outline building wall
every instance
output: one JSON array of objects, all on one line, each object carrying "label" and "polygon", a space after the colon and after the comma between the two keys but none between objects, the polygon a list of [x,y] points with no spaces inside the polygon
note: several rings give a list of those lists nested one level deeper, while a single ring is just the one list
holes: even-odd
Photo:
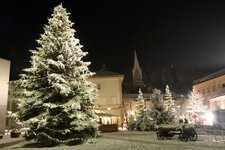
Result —
[{"label": "building wall", "polygon": [[[18,97],[15,95],[17,91],[18,93],[19,89],[14,86],[15,85],[9,84],[8,91],[8,97],[7,110],[9,113],[13,113],[16,112],[18,106],[17,105],[17,101]],[[10,129],[12,126],[14,122],[12,118],[8,117],[7,116],[6,123],[6,129]]]},{"label": "building wall", "polygon": [[194,86],[198,92],[200,92],[207,98],[209,98],[211,96],[216,95],[214,94],[219,92],[217,91],[219,91],[225,87],[225,75],[209,80],[206,81],[195,85]]},{"label": "building wall", "polygon": [[120,85],[119,80],[113,79],[107,79],[103,80],[95,80],[96,85],[97,84],[99,91],[99,98],[97,102],[98,104],[103,106],[108,105],[114,105],[121,104],[120,98],[119,83]]},{"label": "building wall", "polygon": [[[124,98],[123,101],[123,105],[125,113],[125,118],[128,119],[129,119],[130,116],[135,114],[137,111],[137,103],[136,98]],[[145,100],[145,107],[148,108],[152,108],[152,100]]]},{"label": "building wall", "polygon": [[217,96],[219,97],[212,98],[208,101],[210,101],[210,110],[212,110],[225,109],[225,95],[221,95],[223,96]]},{"label": "building wall", "polygon": [[211,110],[220,109],[225,109],[223,102],[225,100],[223,96],[224,94],[225,96],[225,75],[221,75],[221,76],[214,78],[210,78],[212,79],[194,85],[194,87],[198,92],[202,93],[205,98],[206,98],[206,102],[205,102],[209,107]]},{"label": "building wall", "polygon": [[10,61],[3,59],[0,58],[0,132],[4,132],[5,128],[6,121],[7,109],[8,92],[8,87],[10,71]]},{"label": "building wall", "polygon": [[118,125],[122,125],[121,124],[124,120],[124,111],[122,105],[122,84],[123,78],[121,77],[91,77],[93,78],[89,78],[89,80],[97,85],[99,91],[96,103],[96,109],[98,109],[110,114],[117,115],[119,118]]}]

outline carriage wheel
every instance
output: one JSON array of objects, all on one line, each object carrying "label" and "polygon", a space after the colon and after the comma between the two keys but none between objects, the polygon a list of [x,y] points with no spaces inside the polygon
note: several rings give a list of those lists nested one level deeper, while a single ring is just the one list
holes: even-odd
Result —
[{"label": "carriage wheel", "polygon": [[197,132],[193,130],[192,132],[191,130],[190,136],[191,137],[189,137],[191,141],[196,141],[198,137],[197,133],[195,133]]},{"label": "carriage wheel", "polygon": [[187,142],[188,140],[188,136],[184,136],[182,139],[183,142]]},{"label": "carriage wheel", "polygon": [[173,134],[169,131],[166,136],[166,139],[170,140],[171,138],[172,140]]},{"label": "carriage wheel", "polygon": [[187,142],[188,140],[188,136],[183,133],[185,132],[181,131],[180,131],[179,135],[179,139],[184,142]]},{"label": "carriage wheel", "polygon": [[163,140],[164,138],[164,136],[162,132],[157,132],[157,139],[159,140]]}]

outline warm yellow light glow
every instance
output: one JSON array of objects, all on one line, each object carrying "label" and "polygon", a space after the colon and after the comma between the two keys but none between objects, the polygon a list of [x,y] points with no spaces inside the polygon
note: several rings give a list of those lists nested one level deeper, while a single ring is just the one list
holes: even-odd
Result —
[{"label": "warm yellow light glow", "polygon": [[213,113],[209,112],[207,114],[206,112],[204,116],[203,114],[204,124],[205,125],[213,125],[214,117]]},{"label": "warm yellow light glow", "polygon": [[214,115],[211,113],[206,113],[206,117],[209,119],[213,120],[214,119]]},{"label": "warm yellow light glow", "polygon": [[114,124],[118,124],[118,117],[101,117],[102,119],[102,124],[105,125]]}]

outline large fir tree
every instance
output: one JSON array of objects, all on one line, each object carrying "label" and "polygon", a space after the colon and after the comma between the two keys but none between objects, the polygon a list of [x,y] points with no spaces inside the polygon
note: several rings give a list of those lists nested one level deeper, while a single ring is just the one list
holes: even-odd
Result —
[{"label": "large fir tree", "polygon": [[26,135],[26,139],[34,139],[48,146],[53,145],[59,145],[63,144],[70,145],[81,143],[88,139],[96,136],[98,132],[98,125],[96,121],[96,117],[92,107],[96,99],[96,86],[87,80],[87,78],[94,74],[88,70],[89,62],[82,61],[82,59],[88,53],[82,51],[79,41],[75,36],[75,30],[72,28],[73,24],[69,19],[69,13],[60,4],[54,8],[52,18],[48,19],[48,25],[45,25],[44,32],[37,41],[39,45],[35,50],[31,50],[31,67],[24,70],[24,74],[21,74],[21,78],[15,82],[18,87],[23,90],[20,92],[19,111],[15,114],[19,120],[26,126],[30,128]]}]

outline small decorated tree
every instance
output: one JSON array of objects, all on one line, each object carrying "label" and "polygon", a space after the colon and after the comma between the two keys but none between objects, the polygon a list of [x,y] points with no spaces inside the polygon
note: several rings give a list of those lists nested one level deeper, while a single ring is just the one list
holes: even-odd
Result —
[{"label": "small decorated tree", "polygon": [[37,41],[39,45],[35,50],[31,50],[31,67],[24,70],[25,74],[21,74],[21,78],[14,83],[21,89],[19,103],[19,111],[15,114],[16,118],[24,124],[29,130],[26,134],[26,139],[29,140],[33,139],[47,146],[60,145],[72,145],[81,143],[96,136],[98,132],[98,126],[95,114],[92,108],[96,99],[96,86],[86,79],[94,74],[88,70],[89,62],[82,61],[82,59],[88,53],[81,50],[82,46],[77,38],[74,37],[75,33],[75,29],[72,29],[73,24],[69,19],[69,14],[60,4],[54,8],[52,18],[48,19],[48,24],[44,28],[44,34],[42,34],[40,39]]},{"label": "small decorated tree", "polygon": [[131,116],[129,120],[130,120],[129,124],[128,125],[128,129],[131,130],[147,131],[152,130],[152,125],[153,123],[154,125],[153,120],[151,116],[151,111],[150,109],[146,109],[145,104],[144,98],[141,89],[139,89],[139,92],[136,104],[137,111],[134,116]]},{"label": "small decorated tree", "polygon": [[141,90],[140,88],[139,91],[139,92],[136,104],[137,111],[137,115],[138,114],[145,109],[145,103],[142,91]]},{"label": "small decorated tree", "polygon": [[166,85],[165,93],[164,98],[164,105],[166,110],[167,110],[174,111],[172,110],[175,103],[174,101],[171,93],[168,85]]},{"label": "small decorated tree", "polygon": [[153,98],[153,103],[152,114],[151,114],[153,119],[156,123],[156,125],[172,123],[174,120],[174,115],[168,110],[166,110],[163,99],[163,95],[162,95],[160,90],[156,89],[153,89],[152,100]]},{"label": "small decorated tree", "polygon": [[201,112],[205,110],[203,109],[205,109],[203,104],[204,98],[202,94],[198,92],[194,87],[191,92],[190,90],[187,96],[187,100],[185,105],[186,107],[186,115],[188,119],[189,117],[189,121],[193,121],[197,116],[198,118],[198,112]]}]

